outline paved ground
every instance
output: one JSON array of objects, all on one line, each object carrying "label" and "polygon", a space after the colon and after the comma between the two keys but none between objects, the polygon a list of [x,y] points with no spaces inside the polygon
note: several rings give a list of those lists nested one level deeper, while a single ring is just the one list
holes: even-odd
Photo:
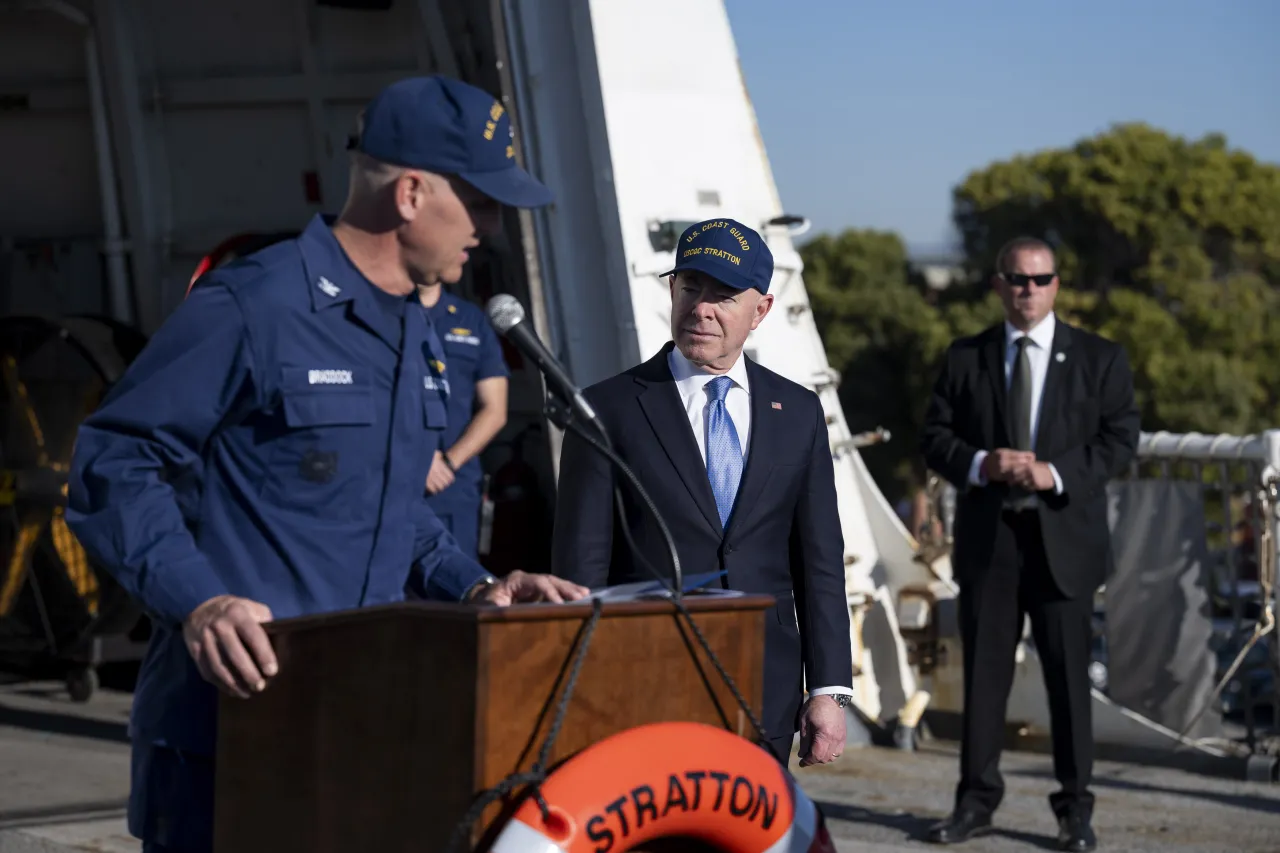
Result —
[{"label": "paved ground", "polygon": [[[124,831],[123,806],[128,787],[128,747],[125,732],[130,696],[126,691],[105,689],[86,705],[71,704],[57,683],[0,686],[0,853],[64,853],[68,852],[137,853],[138,846]],[[1096,827],[1103,851],[1130,853],[1277,853],[1280,849],[1280,785],[1262,785],[1166,769],[1104,762],[1098,766]],[[874,748],[852,749],[830,768],[797,770],[799,780],[828,816],[840,853],[896,853],[934,849],[917,838],[950,807],[956,762],[954,745],[938,742],[912,754]],[[1047,756],[1012,752],[1004,761],[1009,794],[999,816],[1001,833],[963,846],[966,853],[1049,850],[1055,829],[1045,798],[1054,787]],[[54,814],[72,808],[76,815]]]},{"label": "paved ground", "polygon": [[[1095,790],[1098,800],[1095,823],[1101,850],[1119,853],[1275,853],[1280,850],[1280,785],[1264,785],[1203,776],[1175,770],[1107,762],[1097,766]],[[917,839],[950,808],[956,765],[954,744],[935,744],[909,755],[876,748],[849,750],[832,768],[798,771],[804,787],[830,818],[841,851],[901,851],[938,849]],[[1056,828],[1046,800],[1055,787],[1048,756],[1009,752],[1001,762],[1009,792],[997,818],[1001,833],[969,843],[961,849],[975,853],[1052,849]]]}]

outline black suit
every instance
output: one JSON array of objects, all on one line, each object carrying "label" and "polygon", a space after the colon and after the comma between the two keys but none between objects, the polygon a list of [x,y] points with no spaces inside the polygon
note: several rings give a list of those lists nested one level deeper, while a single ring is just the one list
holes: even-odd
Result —
[{"label": "black suit", "polygon": [[1111,560],[1105,483],[1125,469],[1136,452],[1140,428],[1129,362],[1121,346],[1057,320],[1048,360],[1034,449],[1038,460],[1052,464],[1061,478],[1063,493],[1039,492],[1036,507],[1018,512],[1007,508],[1008,487],[1000,482],[976,487],[969,482],[970,468],[977,451],[1013,447],[1005,364],[1006,338],[1003,324],[952,343],[928,405],[921,446],[926,463],[958,488],[952,565],[960,590],[960,625],[964,650],[965,720],[957,807],[971,806],[986,814],[996,809],[1004,793],[998,767],[1007,700],[1014,672],[1014,656],[1025,616],[1029,616],[1049,698],[1056,775],[1063,788],[1050,799],[1056,813],[1092,813],[1090,786],[1093,755],[1089,666],[1093,593],[1104,582]]},{"label": "black suit", "polygon": [[[652,359],[583,392],[607,429],[616,451],[632,468],[663,515],[687,574],[727,569],[727,588],[777,596],[766,627],[763,719],[773,749],[784,761],[796,732],[805,676],[810,687],[851,686],[853,669],[845,588],[843,546],[827,427],[819,398],[812,392],[747,359],[751,417],[748,454],[727,531],[722,528],[706,469],[666,359],[673,345],[669,343]],[[614,472],[605,458],[569,432],[562,449],[553,552],[556,574],[591,587],[653,579],[651,572],[635,559],[622,535],[615,535]],[[622,483],[626,516],[635,542],[651,564],[670,578],[669,552],[658,529],[631,490]]]}]

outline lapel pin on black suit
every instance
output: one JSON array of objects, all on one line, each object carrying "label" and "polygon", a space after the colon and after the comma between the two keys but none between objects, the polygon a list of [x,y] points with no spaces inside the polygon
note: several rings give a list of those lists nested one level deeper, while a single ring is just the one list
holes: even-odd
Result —
[{"label": "lapel pin on black suit", "polygon": [[1055,355],[1055,360],[1059,363],[1064,362],[1066,357],[1064,352],[1059,351]]},{"label": "lapel pin on black suit", "polygon": [[772,409],[778,410],[782,410],[782,404],[776,401],[771,403]]}]

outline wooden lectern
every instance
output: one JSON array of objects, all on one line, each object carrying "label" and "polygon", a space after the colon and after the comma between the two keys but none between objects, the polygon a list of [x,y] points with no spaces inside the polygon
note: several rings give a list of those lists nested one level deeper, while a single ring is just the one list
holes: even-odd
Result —
[{"label": "wooden lectern", "polygon": [[[267,626],[282,668],[265,693],[247,700],[222,697],[219,707],[215,808],[215,853],[353,853],[434,853],[444,851],[454,828],[477,797],[513,772],[530,770],[547,734],[592,608],[588,603],[521,605],[504,609],[457,604],[409,603],[277,621]],[[548,766],[614,733],[645,723],[684,720],[720,726],[755,741],[753,727],[685,621],[669,600],[604,604]],[[685,604],[716,655],[759,719],[762,691],[764,619],[772,617],[772,596],[725,597],[688,595]],[[515,799],[491,805],[473,830],[472,843],[489,842]]]}]

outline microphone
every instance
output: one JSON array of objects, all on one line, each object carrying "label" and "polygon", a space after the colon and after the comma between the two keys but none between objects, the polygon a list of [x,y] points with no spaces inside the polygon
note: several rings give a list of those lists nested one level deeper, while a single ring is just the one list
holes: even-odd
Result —
[{"label": "microphone", "polygon": [[[498,294],[487,301],[486,312],[493,327],[535,362],[547,379],[548,384],[569,407],[569,412],[548,398],[545,412],[549,420],[567,432],[572,432],[604,456],[622,473],[625,480],[636,492],[645,508],[650,512],[669,551],[675,583],[671,587],[663,575],[654,568],[634,541],[624,517],[621,528],[625,539],[637,558],[670,592],[679,608],[683,591],[683,572],[675,541],[660,511],[634,472],[614,450],[607,430],[563,368],[545,347],[532,329],[524,321],[525,313],[520,301],[508,294]],[[621,515],[624,506],[620,486],[614,485],[614,497]],[[586,429],[574,419],[574,414],[584,417],[595,430]]]},{"label": "microphone", "polygon": [[562,366],[548,350],[528,323],[524,322],[525,312],[519,300],[508,294],[498,294],[488,301],[486,310],[489,320],[497,332],[507,338],[524,354],[535,362],[553,390],[579,414],[594,423],[598,423],[596,414]]}]

